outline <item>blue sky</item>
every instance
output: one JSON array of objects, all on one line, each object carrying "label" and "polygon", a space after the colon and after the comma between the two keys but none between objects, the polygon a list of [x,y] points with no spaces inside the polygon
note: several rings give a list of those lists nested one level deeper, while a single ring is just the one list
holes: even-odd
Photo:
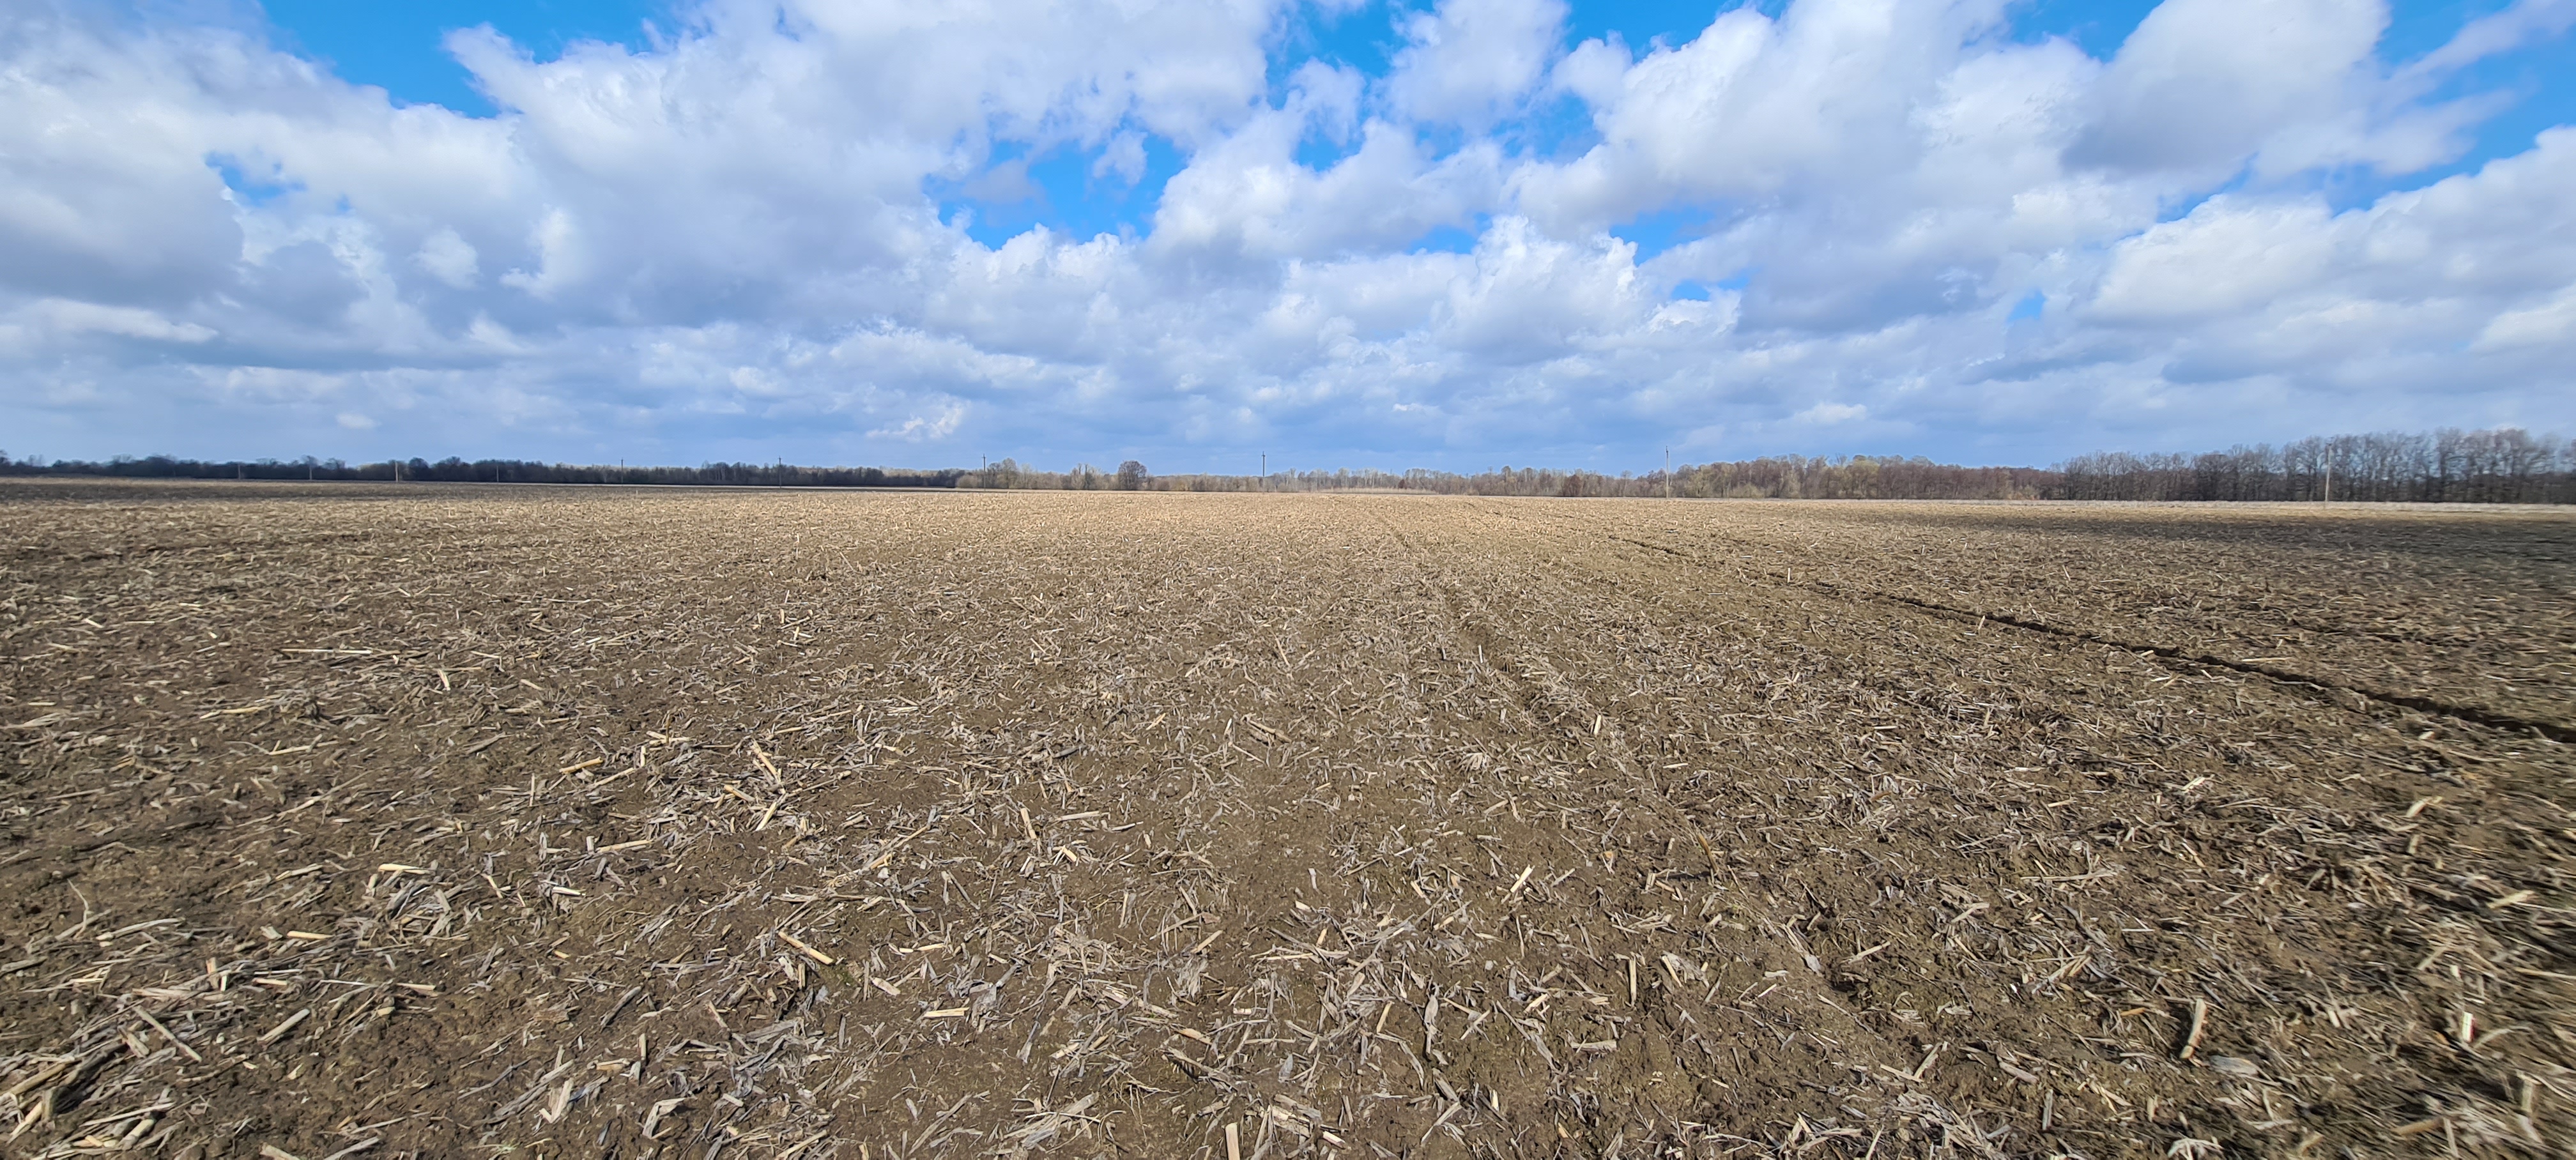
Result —
[{"label": "blue sky", "polygon": [[260,7],[278,47],[329,66],[343,80],[385,88],[393,99],[408,104],[436,104],[473,115],[490,116],[500,111],[475,88],[470,75],[444,47],[449,32],[488,25],[537,58],[558,59],[566,47],[581,40],[617,43],[639,52],[654,45],[648,25],[678,32],[682,19],[671,4],[606,2],[599,0],[523,0],[507,4],[458,0],[403,0],[397,3],[352,3],[329,0],[271,0]]},{"label": "blue sky", "polygon": [[2505,424],[2576,430],[2576,209],[2576,69],[2576,0],[1920,3],[1838,0],[1588,5],[1539,0],[1118,5],[1000,0],[966,9],[794,0],[54,4],[9,10],[0,171],[0,447],[17,454],[404,455],[691,462],[718,457],[935,466],[1008,455],[1050,466],[1141,457],[1159,470],[1231,470],[1264,451],[1294,465],[1476,468],[1510,461],[1617,469],[1788,451],[2040,464],[2095,448],[2197,448],[2357,428]]},{"label": "blue sky", "polygon": [[[488,25],[538,59],[558,58],[575,41],[605,42],[642,52],[686,29],[691,9],[665,0],[532,0],[508,5],[470,0],[415,0],[401,4],[352,4],[307,0],[272,0],[262,8],[280,46],[326,64],[347,81],[383,87],[398,103],[439,105],[483,117],[500,112],[444,46],[448,33]],[[2538,130],[2576,120],[2576,39],[2558,35],[2465,69],[2449,92],[2506,94],[2513,103],[2476,127],[2474,143],[2450,163],[2403,174],[2342,173],[2322,176],[2339,202],[2358,204],[2389,189],[2416,187],[2529,147]],[[1076,236],[1147,228],[1157,189],[1185,160],[1166,140],[1149,139],[1150,164],[1137,183],[1102,179],[1090,173],[1099,151],[1060,147],[1029,166],[1033,197],[1006,204],[981,204],[947,190],[949,208],[974,210],[971,234],[993,246],[1040,222]],[[1382,76],[1407,43],[1398,23],[1413,7],[1377,1],[1354,7],[1295,9],[1273,34],[1272,77],[1275,86],[1307,60],[1321,59]],[[1568,10],[1563,44],[1616,37],[1633,48],[1688,43],[1729,5],[1645,0],[1633,3],[1575,5]],[[2147,0],[2038,0],[2013,7],[2008,35],[2021,39],[2063,38],[2107,60],[2155,5]],[[2510,0],[2394,4],[2378,56],[2393,64],[2437,49],[2472,20],[2504,10]],[[1698,216],[1684,211],[1626,224],[1619,232],[1653,249],[1671,236],[1673,223]],[[1321,165],[1342,156],[1329,142],[1315,142],[1302,158]],[[1435,244],[1464,249],[1463,231],[1452,229]],[[1776,14],[1785,6],[1774,0],[1755,9]],[[1581,118],[1556,118],[1579,135]]]}]

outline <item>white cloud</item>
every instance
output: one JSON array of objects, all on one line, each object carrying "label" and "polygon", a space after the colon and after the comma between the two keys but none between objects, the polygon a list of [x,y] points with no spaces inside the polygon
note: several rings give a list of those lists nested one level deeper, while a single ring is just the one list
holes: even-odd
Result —
[{"label": "white cloud", "polygon": [[1138,133],[1129,131],[1116,134],[1094,163],[1090,171],[1094,177],[1114,175],[1126,184],[1133,185],[1143,178],[1148,160],[1143,137]]},{"label": "white cloud", "polygon": [[92,333],[161,342],[201,344],[217,336],[214,330],[195,323],[175,323],[152,310],[59,299],[37,301],[17,312],[15,324],[31,332],[44,332],[64,337]]},{"label": "white cloud", "polygon": [[2112,322],[2161,322],[2207,316],[2240,314],[2315,285],[2334,257],[2329,214],[2322,204],[2305,198],[2253,204],[2219,196],[2204,203],[2188,217],[2151,228],[2114,246],[2107,272],[2089,306],[2090,316]]},{"label": "white cloud", "polygon": [[1819,425],[1832,425],[1850,422],[1867,418],[1869,413],[1867,406],[1826,402],[1820,402],[1792,417],[1791,421]]},{"label": "white cloud", "polygon": [[424,239],[414,256],[414,261],[442,282],[456,289],[471,289],[478,275],[478,254],[452,227],[441,227]]},{"label": "white cloud", "polygon": [[1618,99],[1627,72],[1633,61],[1623,42],[1615,37],[1608,40],[1598,39],[1583,41],[1558,62],[1552,71],[1551,81],[1554,86],[1574,95],[1593,107],[1605,107]]},{"label": "white cloud", "polygon": [[1373,120],[1362,129],[1359,149],[1320,172],[1299,163],[1294,154],[1305,124],[1295,103],[1288,109],[1262,114],[1224,142],[1204,152],[1168,184],[1155,219],[1154,245],[1163,249],[1214,252],[1266,261],[1406,246],[1434,227],[1469,225],[1478,209],[1492,204],[1501,183],[1502,155],[1493,145],[1478,143],[1434,161],[1410,128]]},{"label": "white cloud", "polygon": [[[2117,434],[2163,444],[2299,433],[2317,424],[2576,420],[2550,362],[2568,354],[2576,254],[2576,129],[2435,183],[2342,205],[2318,193],[2326,173],[2408,175],[2456,157],[2493,94],[2451,99],[2466,65],[2565,32],[2576,0],[2523,0],[2411,63],[2378,58],[2384,10],[2368,0],[2167,0],[2107,62],[2062,40],[2012,35],[2005,0],[1793,0],[1772,17],[1745,5],[1640,56],[1615,38],[1571,45],[1557,0],[1452,0],[1404,20],[1389,73],[1273,58],[1284,11],[1262,3],[995,3],[963,7],[712,0],[648,50],[589,44],[543,62],[487,30],[455,34],[449,47],[504,112],[484,119],[390,102],[237,28],[17,5],[1,15],[0,417],[85,432],[102,455],[163,429],[301,454],[392,414],[382,432],[478,454],[498,431],[549,457],[634,439],[682,462],[762,439],[793,459],[909,441],[925,456],[1233,443],[1533,460],[1701,431],[1707,454],[1826,447],[1760,443],[1889,435],[2041,458]],[[1035,226],[999,239],[964,222],[1037,213],[1066,191],[1041,179],[1062,150],[1139,228]],[[1569,107],[1590,124],[1564,147],[1539,144]],[[1148,145],[1182,160],[1161,188],[1148,182]],[[2038,319],[2005,320],[2029,293],[2049,302]]]},{"label": "white cloud", "polygon": [[[1904,164],[1931,141],[1909,124],[1910,113],[1935,93],[1951,70],[1990,51],[1976,42],[2001,19],[1998,3],[1909,4],[1888,0],[1801,0],[1775,21],[1750,5],[1727,10],[1694,40],[1650,53],[1625,71],[1614,93],[1604,65],[1616,57],[1586,45],[1569,60],[1569,84],[1579,77],[1602,139],[1599,145],[1565,166],[1533,166],[1519,177],[1522,200],[1559,228],[1608,223],[1673,202],[1758,198],[1844,181]],[[2036,101],[2026,115],[2047,113]]]},{"label": "white cloud", "polygon": [[2087,160],[2125,168],[2201,170],[2233,167],[2283,129],[2330,118],[2357,93],[2352,91],[2388,19],[2384,0],[2282,0],[2258,5],[2224,0],[2167,0],[2150,12],[2113,58],[2097,93],[2101,111],[2078,153]]},{"label": "white cloud", "polygon": [[2471,21],[2441,47],[2401,69],[2398,76],[2409,80],[2443,76],[2474,62],[2532,42],[2564,34],[2576,23],[2576,0],[2517,0],[2506,8]]},{"label": "white cloud", "polygon": [[1641,325],[1652,306],[1634,266],[1634,245],[1606,237],[1571,243],[1544,235],[1523,218],[1499,219],[1478,244],[1473,270],[1450,280],[1445,307],[1433,311],[1435,333],[1452,349],[1477,351],[1499,361],[1523,362],[1558,357],[1584,345],[1616,337]]},{"label": "white cloud", "polygon": [[1394,104],[1413,120],[1485,127],[1540,82],[1554,56],[1567,10],[1562,0],[1441,0],[1433,12],[1412,15],[1401,27],[1410,44],[1398,54],[1387,82]]},{"label": "white cloud", "polygon": [[2497,314],[2480,332],[2476,346],[2488,349],[2526,347],[2576,348],[2576,285],[2571,285],[2538,305]]},{"label": "white cloud", "polygon": [[501,279],[503,284],[519,288],[540,299],[553,298],[568,287],[576,286],[588,272],[588,262],[574,218],[562,208],[554,208],[547,211],[529,233],[529,243],[536,256],[535,270],[516,269],[504,274]]},{"label": "white cloud", "polygon": [[966,415],[966,407],[952,403],[938,408],[929,415],[916,414],[907,417],[899,425],[867,431],[867,437],[874,439],[892,439],[916,443],[932,442],[946,438],[957,430]]}]

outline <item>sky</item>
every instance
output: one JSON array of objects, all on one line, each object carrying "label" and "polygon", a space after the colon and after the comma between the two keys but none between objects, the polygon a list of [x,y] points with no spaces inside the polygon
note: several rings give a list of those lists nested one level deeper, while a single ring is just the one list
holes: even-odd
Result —
[{"label": "sky", "polygon": [[1157,471],[1530,465],[1618,471],[1773,454],[1891,454],[2039,466],[2094,449],[2191,450],[2353,431],[2506,425],[2576,433],[2576,0],[1781,0],[1570,4],[1562,0],[767,0],[272,0],[0,0],[0,450],[22,457],[509,457],[573,462],[969,465],[1006,456],[1049,469],[1138,458]]}]

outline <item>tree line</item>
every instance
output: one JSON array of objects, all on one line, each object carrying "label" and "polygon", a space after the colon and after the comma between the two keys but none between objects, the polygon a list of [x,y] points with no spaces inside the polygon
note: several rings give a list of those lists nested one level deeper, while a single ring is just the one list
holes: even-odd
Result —
[{"label": "tree line", "polygon": [[2060,465],[2051,498],[2096,500],[2576,503],[2576,442],[2532,435],[2515,427],[2472,431],[2449,428],[2423,433],[2391,432],[2311,438],[2277,447],[2261,444],[2199,454],[2134,455],[2109,451],[2076,457]]},{"label": "tree line", "polygon": [[1959,466],[1922,458],[1773,456],[1615,475],[1589,471],[1507,466],[1476,473],[1413,470],[1285,470],[1264,475],[1154,474],[1134,459],[1106,472],[1085,462],[1058,473],[1005,459],[979,468],[914,469],[713,462],[694,467],[577,465],[520,460],[413,459],[351,464],[338,459],[204,461],[161,455],[93,461],[14,460],[0,451],[0,474],[205,479],[744,486],[1252,492],[1397,491],[1486,496],[2006,500],[2576,502],[2576,442],[2502,428],[2316,437],[2277,447],[2261,444],[2199,454],[2092,453],[2049,468]]},{"label": "tree line", "polygon": [[161,455],[141,457],[119,456],[103,462],[15,460],[0,451],[0,474],[98,476],[157,479],[294,480],[808,487],[955,487],[963,469],[926,470],[870,467],[820,467],[778,464],[713,462],[694,467],[583,465],[517,460],[445,458],[434,463],[420,458],[351,464],[339,459],[251,460],[205,461]]},{"label": "tree line", "polygon": [[1395,473],[1369,469],[1284,470],[1267,475],[1153,474],[1131,459],[1113,473],[1082,463],[1062,473],[1031,469],[1008,459],[960,475],[960,488],[1068,490],[1137,490],[1238,492],[1409,491],[1451,495],[1675,498],[1840,498],[2043,499],[2055,473],[2031,468],[1953,466],[1926,459],[1858,456],[1839,458],[1785,456],[1679,467],[1668,476],[1662,471],[1613,475],[1593,471],[1503,467],[1473,474],[1416,469]]}]

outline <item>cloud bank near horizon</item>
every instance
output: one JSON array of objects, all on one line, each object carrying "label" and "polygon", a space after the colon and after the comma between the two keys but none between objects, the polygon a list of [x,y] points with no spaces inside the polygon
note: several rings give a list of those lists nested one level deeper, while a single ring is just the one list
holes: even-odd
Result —
[{"label": "cloud bank near horizon", "polygon": [[[1000,0],[954,6],[705,0],[633,46],[584,41],[545,61],[485,26],[445,41],[497,115],[401,102],[286,49],[265,22],[35,0],[0,9],[0,353],[0,445],[17,454],[438,455],[935,464],[1146,457],[1159,470],[1234,469],[1247,452],[1357,466],[1638,466],[1664,444],[1695,460],[1780,451],[1914,450],[1960,461],[2041,461],[2100,446],[2198,447],[2343,429],[2576,423],[2576,127],[2477,156],[2478,128],[2533,94],[2479,83],[2481,65],[2563,43],[2576,0],[2516,0],[2411,57],[2391,57],[2386,7],[2369,0],[2167,0],[2103,55],[2024,27],[2003,1],[1810,0],[1726,10],[1685,38],[1578,38],[1559,0],[1444,0],[1433,6]],[[1378,64],[1317,48],[1315,27],[1362,30]]]}]

